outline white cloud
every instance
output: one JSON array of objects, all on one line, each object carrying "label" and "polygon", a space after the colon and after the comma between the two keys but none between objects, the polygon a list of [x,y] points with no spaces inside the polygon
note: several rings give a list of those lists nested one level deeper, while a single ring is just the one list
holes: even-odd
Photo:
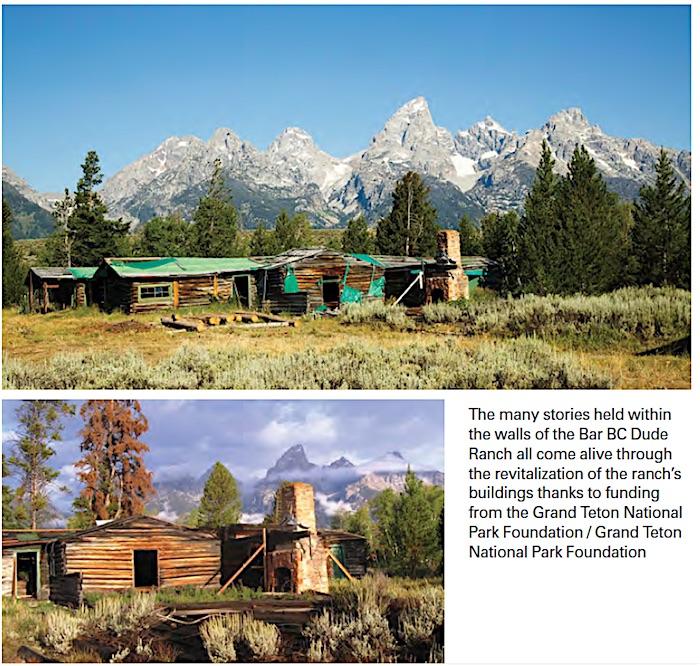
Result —
[{"label": "white cloud", "polygon": [[300,417],[295,416],[289,409],[285,411],[267,423],[258,433],[258,441],[266,446],[282,447],[296,443],[313,444],[326,444],[336,441],[338,435],[336,421],[333,417],[319,410],[313,410]]},{"label": "white cloud", "polygon": [[316,499],[321,507],[323,508],[324,512],[331,515],[336,513],[339,511],[352,511],[353,509],[352,505],[341,500],[338,501],[330,500],[328,496],[317,491],[315,494]]}]

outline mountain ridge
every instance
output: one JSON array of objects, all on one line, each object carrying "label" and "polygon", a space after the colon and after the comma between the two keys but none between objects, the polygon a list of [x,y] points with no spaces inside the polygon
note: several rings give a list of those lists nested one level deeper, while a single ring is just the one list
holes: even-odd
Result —
[{"label": "mountain ridge", "polygon": [[[508,130],[490,116],[454,133],[435,124],[427,99],[418,96],[399,107],[371,139],[365,149],[347,157],[337,158],[320,149],[309,132],[299,127],[284,128],[264,150],[239,137],[231,128],[219,128],[206,140],[190,135],[169,137],[106,180],[101,192],[111,216],[121,216],[138,225],[153,216],[179,211],[188,219],[207,187],[214,159],[221,159],[224,173],[245,227],[253,227],[261,220],[269,224],[282,209],[308,212],[315,227],[343,227],[352,216],[362,213],[373,223],[388,211],[395,182],[408,170],[419,171],[431,188],[431,196],[443,226],[453,226],[465,211],[476,218],[493,210],[521,209],[539,159],[542,139],[549,143],[555,159],[555,169],[562,174],[577,142],[585,145],[611,188],[627,199],[636,195],[639,187],[652,181],[660,147],[645,139],[613,137],[588,120],[579,107],[570,107],[554,113],[539,127],[520,133]],[[668,149],[679,177],[690,185],[691,159],[690,151]],[[37,202],[46,202],[38,195]]]}]

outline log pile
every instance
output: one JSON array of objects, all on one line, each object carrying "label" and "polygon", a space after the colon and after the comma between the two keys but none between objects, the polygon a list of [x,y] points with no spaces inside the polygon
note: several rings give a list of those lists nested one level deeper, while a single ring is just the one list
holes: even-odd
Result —
[{"label": "log pile", "polygon": [[300,322],[264,312],[242,311],[237,311],[227,314],[217,314],[193,315],[186,317],[173,313],[170,317],[161,318],[162,325],[169,328],[191,332],[202,332],[208,327],[227,325],[239,326],[245,328],[288,327],[298,327]]}]

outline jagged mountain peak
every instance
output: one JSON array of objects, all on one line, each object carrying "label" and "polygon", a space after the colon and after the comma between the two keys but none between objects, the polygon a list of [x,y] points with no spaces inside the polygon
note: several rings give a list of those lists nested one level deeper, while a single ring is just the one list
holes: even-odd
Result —
[{"label": "jagged mountain peak", "polygon": [[570,107],[553,114],[548,120],[546,125],[553,126],[565,125],[569,126],[588,127],[592,126],[579,107]]},{"label": "jagged mountain peak", "polygon": [[277,460],[273,466],[267,470],[266,478],[277,478],[284,474],[292,471],[297,472],[301,471],[305,472],[316,468],[317,466],[308,460],[305,449],[301,443],[288,448]]},{"label": "jagged mountain peak", "polygon": [[483,120],[476,123],[476,126],[483,129],[490,130],[500,133],[509,135],[513,133],[507,130],[497,121],[490,115],[486,115]]},{"label": "jagged mountain peak", "polygon": [[349,468],[354,467],[354,464],[344,456],[342,456],[335,460],[328,465],[329,468],[334,469],[345,468]]}]

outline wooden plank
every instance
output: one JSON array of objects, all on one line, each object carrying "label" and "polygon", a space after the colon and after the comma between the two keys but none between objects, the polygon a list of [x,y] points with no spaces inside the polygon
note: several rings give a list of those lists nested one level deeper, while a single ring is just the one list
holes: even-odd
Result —
[{"label": "wooden plank", "polygon": [[252,562],[265,548],[265,544],[263,542],[258,548],[231,577],[220,589],[216,594],[220,594],[232,584],[235,580]]},{"label": "wooden plank", "polygon": [[177,280],[173,281],[173,306],[176,308],[180,307],[179,306],[179,283]]},{"label": "wooden plank", "polygon": [[332,560],[346,576],[350,580],[354,580],[354,578],[345,567],[333,554],[329,549],[328,555]]}]

